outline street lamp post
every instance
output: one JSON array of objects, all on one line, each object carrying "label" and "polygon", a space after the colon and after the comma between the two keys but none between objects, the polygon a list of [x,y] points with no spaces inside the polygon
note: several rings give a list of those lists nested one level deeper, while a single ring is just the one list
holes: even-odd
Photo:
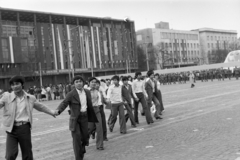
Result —
[{"label": "street lamp post", "polygon": [[145,42],[144,43],[146,46],[146,56],[147,68],[147,72],[149,69],[149,63],[148,50],[148,44],[150,43]]}]

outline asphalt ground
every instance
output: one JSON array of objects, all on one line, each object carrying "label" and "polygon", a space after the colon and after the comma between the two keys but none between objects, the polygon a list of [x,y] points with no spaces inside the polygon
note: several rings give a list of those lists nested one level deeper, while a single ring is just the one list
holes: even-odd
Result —
[{"label": "asphalt ground", "polygon": [[[164,85],[160,87],[163,95],[163,101],[165,109],[162,120],[156,120],[152,125],[147,125],[144,117],[140,115],[140,123],[136,128],[132,128],[129,120],[126,127],[128,127],[127,134],[123,135],[119,133],[119,124],[117,123],[112,133],[108,132],[108,137],[109,141],[104,143],[105,150],[102,151],[96,150],[95,140],[91,140],[84,159],[89,160],[153,160],[151,159],[160,160],[237,160],[240,155],[240,86],[240,80],[231,79],[233,80],[201,82],[197,81],[195,88],[190,88],[189,82],[186,84]],[[74,160],[71,135],[68,129],[69,117],[66,109],[59,117],[55,118],[35,110],[33,117],[34,119],[32,133],[33,152],[35,160]],[[4,159],[5,149],[6,134],[1,126],[0,131],[0,160]],[[52,109],[56,109],[61,101],[57,100],[53,101],[42,102]],[[111,110],[105,110],[107,119]],[[18,159],[21,159],[21,153],[19,153]],[[3,121],[1,116],[0,122]]]}]

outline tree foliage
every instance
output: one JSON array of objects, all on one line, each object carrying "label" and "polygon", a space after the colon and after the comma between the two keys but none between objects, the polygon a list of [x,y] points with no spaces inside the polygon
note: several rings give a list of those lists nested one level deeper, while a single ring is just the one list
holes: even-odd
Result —
[{"label": "tree foliage", "polygon": [[137,46],[138,61],[138,67],[139,71],[146,71],[147,69],[146,56],[144,50],[139,46]]}]

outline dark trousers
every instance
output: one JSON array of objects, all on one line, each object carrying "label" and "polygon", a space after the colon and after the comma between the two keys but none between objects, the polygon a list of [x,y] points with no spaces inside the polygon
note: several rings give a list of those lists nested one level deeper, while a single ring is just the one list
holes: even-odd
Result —
[{"label": "dark trousers", "polygon": [[75,160],[82,160],[84,156],[84,153],[86,153],[85,145],[89,144],[88,143],[89,136],[88,133],[88,119],[87,114],[82,115],[81,113],[78,118],[75,130],[71,132],[73,140],[73,147],[75,156]]},{"label": "dark trousers", "polygon": [[107,137],[107,129],[106,118],[104,110],[104,106],[102,105],[99,107],[102,120],[102,124],[103,134],[103,139],[106,139]]},{"label": "dark trousers", "polygon": [[127,114],[125,116],[126,124],[128,120],[129,117],[132,125],[136,125],[132,111],[132,104],[131,103],[127,103],[126,105],[125,103],[125,107],[127,111]]},{"label": "dark trousers", "polygon": [[160,90],[158,90],[159,94],[159,98],[158,96],[161,108],[161,113],[164,109],[162,97],[162,94]]},{"label": "dark trousers", "polygon": [[14,160],[17,158],[18,152],[18,144],[19,144],[21,149],[22,155],[22,160],[33,160],[32,145],[31,140],[31,136],[30,123],[25,124],[20,126],[14,126],[12,132],[7,132],[6,151],[6,157],[5,155],[6,160]]},{"label": "dark trousers", "polygon": [[148,107],[151,108],[152,106],[152,102],[154,102],[156,110],[154,114],[155,119],[156,118],[160,117],[161,112],[161,108],[160,103],[155,94],[153,94],[153,95],[148,97],[147,104],[148,102]]},{"label": "dark trousers", "polygon": [[148,106],[143,93],[136,93],[137,97],[138,97],[139,101],[135,101],[134,104],[134,114],[135,122],[138,123],[139,123],[138,114],[138,108],[139,102],[141,103],[143,110],[144,111],[147,123],[151,123],[153,120],[150,112],[150,108]]},{"label": "dark trousers", "polygon": [[126,133],[126,124],[124,112],[123,104],[122,102],[120,103],[112,104],[111,111],[111,117],[109,122],[109,126],[110,130],[113,130],[115,124],[117,119],[117,115],[119,114],[119,118],[120,130],[121,133]]},{"label": "dark trousers", "polygon": [[102,123],[102,119],[100,111],[99,106],[93,106],[94,111],[98,120],[98,123],[89,122],[88,125],[89,130],[89,134],[95,134],[95,132],[97,132],[96,143],[96,147],[98,148],[102,148],[103,146],[103,134]]}]

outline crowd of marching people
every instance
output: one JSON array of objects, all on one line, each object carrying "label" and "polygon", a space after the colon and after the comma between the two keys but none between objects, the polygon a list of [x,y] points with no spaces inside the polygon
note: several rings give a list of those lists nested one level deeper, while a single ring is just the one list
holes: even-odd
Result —
[{"label": "crowd of marching people", "polygon": [[[73,79],[72,83],[67,84],[49,85],[41,88],[34,86],[24,91],[24,78],[20,76],[15,76],[11,78],[9,82],[11,89],[7,93],[0,89],[0,109],[4,106],[4,128],[7,134],[6,153],[6,160],[16,159],[18,151],[17,145],[20,144],[23,159],[27,157],[31,160],[33,159],[30,128],[32,124],[32,109],[34,108],[39,111],[44,112],[54,117],[59,116],[69,106],[68,112],[70,116],[69,121],[69,127],[73,140],[73,148],[76,160],[82,160],[86,151],[85,146],[89,146],[89,138],[96,139],[96,150],[104,150],[104,141],[108,141],[108,131],[112,133],[116,122],[118,118],[120,127],[119,131],[121,135],[127,133],[127,123],[129,119],[130,127],[136,127],[140,124],[139,117],[139,111],[145,118],[146,124],[149,125],[161,119],[164,109],[163,100],[161,90],[161,85],[181,83],[185,83],[189,80],[193,88],[196,80],[206,81],[215,79],[222,80],[234,77],[238,79],[240,72],[238,69],[230,70],[215,69],[208,70],[167,74],[159,74],[150,69],[144,77],[141,72],[136,72],[134,79],[130,76],[120,76],[116,75],[109,79],[99,79],[91,76],[87,81],[82,77],[77,75]],[[50,109],[39,101],[46,100],[62,100],[55,110]],[[105,109],[110,109],[110,115],[106,118]],[[139,104],[141,104],[141,109],[139,109]]]},{"label": "crowd of marching people", "polygon": [[195,71],[189,72],[191,71],[176,73],[161,74],[159,79],[161,84],[164,85],[176,84],[179,83],[179,84],[186,83],[186,81],[190,80],[189,76],[192,72],[194,76],[194,81],[199,80],[203,82],[205,82],[209,80],[214,81],[212,80],[216,79],[219,81],[226,79],[229,79],[234,78],[238,79],[240,75],[240,68],[234,68],[233,70],[227,69],[220,68],[216,69],[209,69],[205,70]]}]

